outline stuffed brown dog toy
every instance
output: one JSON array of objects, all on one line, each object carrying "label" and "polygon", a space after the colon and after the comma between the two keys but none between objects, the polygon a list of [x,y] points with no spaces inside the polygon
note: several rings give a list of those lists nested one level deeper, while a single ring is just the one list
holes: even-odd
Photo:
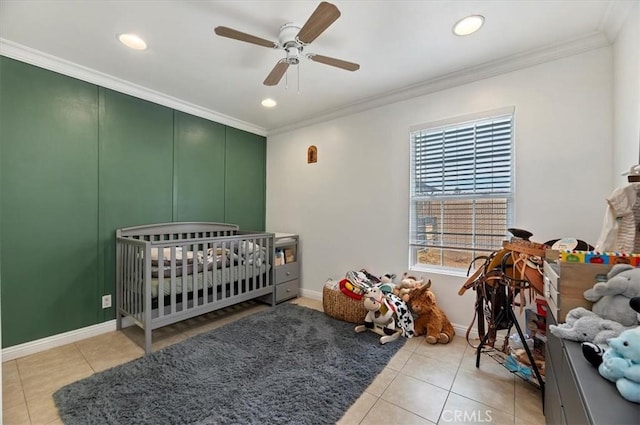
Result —
[{"label": "stuffed brown dog toy", "polygon": [[451,341],[455,333],[451,323],[445,314],[439,307],[436,302],[435,294],[429,289],[431,285],[430,280],[420,288],[411,291],[408,303],[410,310],[418,316],[414,325],[415,335],[426,335],[425,339],[427,343],[434,344],[438,343],[445,344]]}]

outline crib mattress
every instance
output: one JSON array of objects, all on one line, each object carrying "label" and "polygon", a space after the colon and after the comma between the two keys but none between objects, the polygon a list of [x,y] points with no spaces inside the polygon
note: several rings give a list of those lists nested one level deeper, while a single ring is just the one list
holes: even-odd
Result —
[{"label": "crib mattress", "polygon": [[[243,264],[235,265],[223,268],[218,268],[198,273],[175,277],[176,287],[176,294],[181,294],[185,285],[187,293],[193,291],[194,281],[196,282],[196,290],[204,289],[204,282],[206,279],[206,287],[211,288],[215,285],[219,286],[245,279],[258,276],[265,273],[269,270],[269,266],[263,263],[261,266],[256,266]],[[159,291],[160,286],[160,279],[154,277],[151,280],[151,290],[153,299],[157,297],[160,291],[164,296],[171,295],[171,278],[166,278],[162,279],[162,290]]]}]

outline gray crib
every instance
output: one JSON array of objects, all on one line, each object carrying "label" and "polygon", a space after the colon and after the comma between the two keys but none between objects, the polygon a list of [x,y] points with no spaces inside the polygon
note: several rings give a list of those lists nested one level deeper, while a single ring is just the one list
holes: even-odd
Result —
[{"label": "gray crib", "polygon": [[129,317],[145,331],[145,354],[151,353],[152,330],[196,316],[255,298],[263,297],[273,304],[274,278],[274,233],[256,233],[240,231],[237,225],[206,222],[175,222],[123,228],[116,231],[116,312],[117,328],[121,330],[123,318]]}]

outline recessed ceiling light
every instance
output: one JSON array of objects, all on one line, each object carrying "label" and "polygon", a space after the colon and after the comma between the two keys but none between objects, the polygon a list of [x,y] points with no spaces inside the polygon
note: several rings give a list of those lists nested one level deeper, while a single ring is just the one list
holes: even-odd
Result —
[{"label": "recessed ceiling light", "polygon": [[275,107],[277,104],[278,103],[274,100],[270,98],[267,98],[261,101],[262,106],[269,108]]},{"label": "recessed ceiling light", "polygon": [[118,37],[119,41],[129,48],[137,50],[146,50],[147,46],[146,42],[138,36],[134,34],[120,34]]},{"label": "recessed ceiling light", "polygon": [[454,25],[453,30],[454,34],[459,36],[463,36],[471,34],[475,32],[481,28],[484,22],[484,17],[481,15],[472,15],[461,19]]}]

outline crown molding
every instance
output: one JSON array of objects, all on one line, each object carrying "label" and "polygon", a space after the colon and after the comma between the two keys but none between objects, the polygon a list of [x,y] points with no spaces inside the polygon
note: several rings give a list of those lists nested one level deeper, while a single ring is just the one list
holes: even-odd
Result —
[{"label": "crown molding", "polygon": [[459,70],[449,74],[385,93],[381,95],[364,99],[341,108],[322,112],[312,118],[268,131],[267,136],[272,136],[288,132],[300,128],[372,109],[429,94],[439,91],[485,79],[552,61],[610,45],[609,39],[603,32],[599,31],[583,37],[565,42],[539,48],[475,66]]},{"label": "crown molding", "polygon": [[[634,5],[638,1],[610,1],[606,10],[598,27],[599,31],[605,33],[609,41],[613,43],[616,39],[619,33],[630,13]],[[640,6],[638,9],[638,13],[640,13]]]},{"label": "crown molding", "polygon": [[[320,112],[313,117],[296,123],[269,130],[199,106],[65,60],[5,39],[0,38],[0,55],[5,56],[91,83],[213,121],[263,136],[272,136],[315,124],[376,108],[507,73],[610,45],[610,37],[603,31],[598,31],[584,37],[514,55],[498,60],[459,70],[452,73],[361,100],[339,108]],[[630,9],[610,5],[600,26],[613,25],[614,19]],[[624,20],[619,22],[619,30]]]},{"label": "crown molding", "polygon": [[0,55],[33,65],[103,87],[177,110],[239,129],[263,136],[267,134],[266,129],[199,106],[142,86],[135,84],[54,56],[5,39],[0,38]]}]

